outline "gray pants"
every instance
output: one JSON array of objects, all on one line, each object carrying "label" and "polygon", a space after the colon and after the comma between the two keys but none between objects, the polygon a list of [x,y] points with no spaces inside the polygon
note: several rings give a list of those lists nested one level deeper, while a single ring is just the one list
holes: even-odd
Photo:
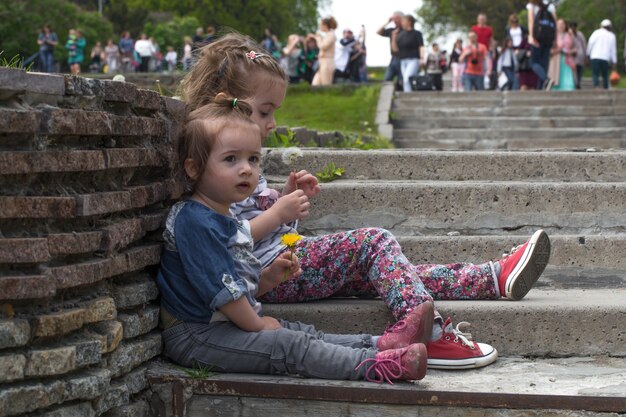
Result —
[{"label": "gray pants", "polygon": [[283,329],[270,331],[252,332],[245,332],[231,322],[216,322],[208,324],[196,323],[181,323],[163,331],[164,354],[176,363],[190,368],[197,364],[208,366],[219,372],[274,374],[295,374],[306,377],[343,380],[364,380],[366,366],[355,369],[363,360],[374,357],[377,351],[372,345],[372,335],[341,335],[325,334],[306,324],[280,320]]}]

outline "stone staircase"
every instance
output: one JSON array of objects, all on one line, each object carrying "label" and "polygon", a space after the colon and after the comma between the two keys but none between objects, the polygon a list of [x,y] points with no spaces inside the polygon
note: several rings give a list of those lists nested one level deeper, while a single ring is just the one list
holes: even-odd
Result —
[{"label": "stone staircase", "polygon": [[[611,91],[562,94],[489,92],[472,96],[464,94],[405,94],[394,101],[396,145],[413,148],[375,151],[306,149],[297,166],[318,173],[329,161],[346,170],[341,179],[323,185],[322,195],[313,201],[310,218],[300,224],[300,232],[306,236],[377,225],[395,233],[407,257],[414,263],[480,262],[498,258],[504,250],[523,242],[535,229],[544,228],[552,240],[552,260],[540,280],[523,301],[436,301],[442,316],[470,322],[473,339],[493,344],[501,355],[495,364],[476,371],[429,371],[424,381],[379,386],[369,383],[248,375],[218,375],[205,379],[194,379],[164,363],[154,365],[148,377],[166,415],[187,416],[212,415],[296,416],[317,415],[367,416],[374,415],[413,416],[614,416],[626,414],[626,333],[622,327],[626,317],[626,150],[617,150],[625,144],[626,94]],[[268,315],[312,323],[323,331],[380,334],[392,319],[381,300],[334,299],[317,302],[263,306]],[[291,169],[282,163],[281,150],[271,149],[265,154],[264,167],[269,181],[279,188]],[[542,132],[542,136],[525,136],[525,132]]]},{"label": "stone staircase", "polygon": [[626,94],[619,90],[584,90],[577,92],[548,92],[542,91],[510,92],[450,93],[428,94],[411,93],[402,95],[395,100],[392,110],[395,143],[400,148],[477,149],[504,149],[615,148],[626,148]]}]

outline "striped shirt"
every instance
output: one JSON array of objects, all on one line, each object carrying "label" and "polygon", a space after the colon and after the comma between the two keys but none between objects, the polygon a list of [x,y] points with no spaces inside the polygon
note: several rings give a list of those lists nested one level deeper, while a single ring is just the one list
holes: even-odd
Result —
[{"label": "striped shirt", "polygon": [[[237,219],[250,221],[261,214],[275,203],[281,195],[278,191],[268,188],[266,179],[261,175],[259,179],[259,183],[253,194],[244,201],[231,205],[230,211]],[[254,242],[253,252],[254,256],[260,260],[263,268],[269,266],[275,258],[287,248],[281,241],[281,237],[287,233],[297,233],[297,221],[290,223],[281,225],[259,241]]]}]

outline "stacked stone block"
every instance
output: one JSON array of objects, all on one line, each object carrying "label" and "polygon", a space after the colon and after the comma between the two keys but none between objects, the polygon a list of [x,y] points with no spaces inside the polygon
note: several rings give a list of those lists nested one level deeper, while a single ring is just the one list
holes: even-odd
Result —
[{"label": "stacked stone block", "polygon": [[145,375],[146,363],[161,352],[161,338],[158,329],[158,293],[154,278],[160,255],[160,229],[170,202],[179,196],[180,188],[173,178],[172,144],[184,116],[184,105],[180,102],[126,83],[85,79],[77,77],[29,73],[0,67],[0,417],[27,414],[46,416],[139,416],[147,414],[148,408],[142,397],[147,387]]}]

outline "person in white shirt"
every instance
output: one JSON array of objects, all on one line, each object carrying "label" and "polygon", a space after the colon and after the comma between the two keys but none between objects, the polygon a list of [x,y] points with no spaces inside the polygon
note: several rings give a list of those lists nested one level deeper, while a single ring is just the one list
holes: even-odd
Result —
[{"label": "person in white shirt", "polygon": [[140,39],[136,41],[135,46],[135,50],[141,59],[139,70],[141,72],[148,72],[149,62],[152,57],[156,52],[156,49],[153,43],[148,39],[146,34],[141,34]]},{"label": "person in white shirt", "polygon": [[338,78],[349,79],[348,66],[350,60],[350,56],[357,42],[351,29],[345,28],[343,31],[343,37],[337,43],[335,47],[335,54],[334,58],[335,66],[335,77]]},{"label": "person in white shirt", "polygon": [[177,53],[172,46],[168,46],[167,49],[167,53],[165,57],[165,61],[167,62],[168,66],[168,70],[169,72],[173,72],[176,68],[177,60],[178,57]]},{"label": "person in white shirt", "polygon": [[595,88],[599,87],[599,77],[601,74],[603,81],[603,88],[608,90],[609,78],[608,80],[609,70],[609,65],[612,65],[614,70],[616,68],[617,58],[616,36],[611,30],[612,25],[610,19],[604,19],[601,23],[600,28],[593,32],[589,40],[587,48],[587,55],[589,56],[592,66],[592,73],[593,83]]}]

